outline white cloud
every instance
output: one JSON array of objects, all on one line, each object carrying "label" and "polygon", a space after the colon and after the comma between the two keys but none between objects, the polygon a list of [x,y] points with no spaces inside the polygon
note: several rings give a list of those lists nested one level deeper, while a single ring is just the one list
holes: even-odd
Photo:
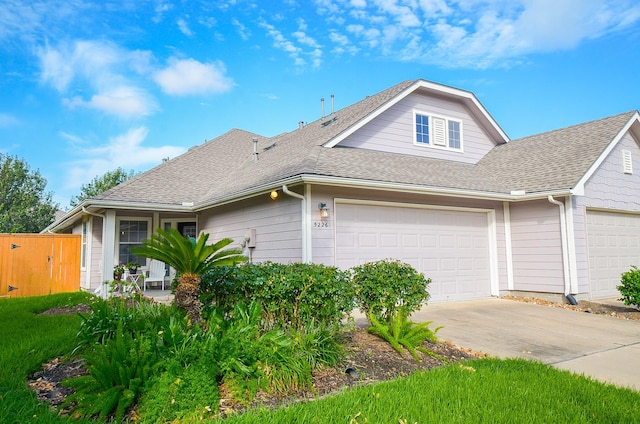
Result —
[{"label": "white cloud", "polygon": [[124,118],[135,118],[149,115],[158,108],[154,100],[140,85],[145,81],[137,81],[135,76],[141,76],[150,71],[153,59],[150,52],[135,50],[125,50],[109,42],[80,40],[75,42],[54,47],[47,45],[37,50],[41,66],[41,82],[52,86],[61,93],[66,94],[73,92],[94,92],[88,101],[77,95],[65,96],[63,103],[70,107],[87,107]]},{"label": "white cloud", "polygon": [[169,3],[163,3],[161,2],[156,5],[154,9],[155,14],[153,18],[152,17],[153,22],[157,23],[161,21],[162,21],[163,17],[164,14],[172,9],[174,7]]},{"label": "white cloud", "polygon": [[99,94],[93,95],[90,100],[86,101],[77,96],[70,99],[63,99],[63,104],[71,108],[80,107],[90,108],[111,114],[123,118],[148,116],[156,110],[155,102],[145,91],[135,87],[120,86],[111,90],[107,90]]},{"label": "white cloud", "polygon": [[68,54],[64,54],[60,51],[52,49],[47,46],[39,51],[39,55],[42,71],[41,78],[42,82],[49,83],[57,90],[61,92],[66,90],[75,75],[75,70],[72,61],[68,60]]},{"label": "white cloud", "polygon": [[243,23],[242,23],[238,20],[234,18],[231,22],[236,28],[238,33],[242,39],[246,41],[250,38],[251,34],[251,33]]},{"label": "white cloud", "polygon": [[319,68],[322,62],[323,52],[322,45],[313,37],[308,34],[308,27],[306,23],[303,19],[297,19],[298,29],[292,32],[293,41],[289,39],[278,29],[275,26],[264,21],[260,22],[260,26],[267,30],[267,35],[273,39],[273,46],[278,49],[288,54],[293,60],[295,67],[302,68],[308,64],[306,57],[310,58],[311,63],[314,68]]},{"label": "white cloud", "polygon": [[190,37],[194,35],[193,31],[189,28],[188,24],[184,19],[180,18],[177,20],[177,24],[180,31],[185,35],[189,37]]},{"label": "white cloud", "polygon": [[193,59],[181,59],[171,58],[167,67],[159,71],[155,72],[153,77],[156,82],[166,94],[179,96],[215,93],[222,93],[231,89],[234,84],[233,80],[225,75],[226,71],[225,65],[220,62],[212,63],[202,63]]},{"label": "white cloud", "polygon": [[396,60],[435,64],[447,67],[462,67],[481,68],[503,65],[519,61],[526,55],[571,49],[590,39],[594,39],[609,33],[629,28],[640,21],[640,6],[633,0],[616,0],[605,2],[597,0],[463,0],[315,0],[316,11],[331,25],[328,38],[333,44],[333,53],[345,53],[345,39],[336,35],[344,32],[350,35],[353,46]]},{"label": "white cloud", "polygon": [[132,169],[139,170],[160,164],[163,158],[170,157],[175,157],[185,152],[185,148],[174,146],[147,147],[143,144],[149,133],[147,127],[142,126],[129,129],[126,133],[110,138],[106,144],[95,147],[82,147],[81,137],[66,133],[60,133],[63,137],[70,141],[73,153],[83,159],[70,162],[67,167],[66,187],[69,191],[78,190],[82,184],[87,183],[95,177],[120,167],[126,170]]},{"label": "white cloud", "polygon": [[21,123],[19,119],[18,119],[14,116],[10,114],[2,113],[0,113],[0,128],[15,126],[20,124]]}]

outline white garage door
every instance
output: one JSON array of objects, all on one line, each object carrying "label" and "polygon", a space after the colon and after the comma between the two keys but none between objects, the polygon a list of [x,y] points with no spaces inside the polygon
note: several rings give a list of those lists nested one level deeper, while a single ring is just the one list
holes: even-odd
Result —
[{"label": "white garage door", "polygon": [[411,265],[432,280],[429,290],[432,302],[438,302],[484,298],[491,296],[488,218],[486,212],[476,212],[389,206],[337,203],[336,208],[336,265],[345,269],[371,261],[389,258],[398,259]]},{"label": "white garage door", "polygon": [[621,296],[616,287],[620,284],[621,273],[628,271],[632,265],[640,266],[640,216],[636,215],[597,211],[587,211],[587,229],[589,256],[590,284],[591,297],[596,299]]}]

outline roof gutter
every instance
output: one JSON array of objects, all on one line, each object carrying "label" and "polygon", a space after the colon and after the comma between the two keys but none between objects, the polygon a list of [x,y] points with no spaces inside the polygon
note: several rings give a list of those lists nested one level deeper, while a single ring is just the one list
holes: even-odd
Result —
[{"label": "roof gutter", "polygon": [[562,189],[528,193],[524,192],[504,193],[433,187],[427,187],[408,184],[376,181],[338,177],[330,177],[313,174],[302,174],[297,176],[285,178],[280,180],[252,187],[235,193],[231,195],[221,197],[196,204],[190,211],[198,212],[211,207],[221,206],[260,195],[267,194],[275,188],[288,185],[305,183],[323,185],[329,185],[353,188],[358,188],[378,190],[390,190],[407,193],[459,197],[480,200],[489,200],[513,202],[546,199],[549,195],[556,196],[568,196],[573,194],[571,189]]},{"label": "roof gutter", "polygon": [[64,229],[73,222],[82,211],[84,203],[81,205],[77,206],[65,215],[60,221],[54,222],[49,225],[42,230],[41,233],[53,233],[60,229]]},{"label": "roof gutter", "polygon": [[[149,211],[156,211],[161,210],[171,212],[192,212],[194,207],[172,204],[162,204],[138,202],[114,201],[106,201],[95,200],[91,201],[86,201],[76,207],[69,212],[59,221],[53,223],[46,227],[41,233],[49,232],[50,233],[63,229],[72,224],[77,218],[79,214],[84,213],[95,215],[86,208],[115,209],[131,209]],[[97,216],[102,216],[98,214]]]},{"label": "roof gutter", "polygon": [[401,183],[384,182],[336,177],[329,177],[314,175],[302,175],[302,181],[306,183],[311,183],[323,185],[332,185],[336,186],[391,190],[408,193],[436,195],[441,196],[450,196],[484,200],[508,201],[512,202],[545,199],[550,195],[557,196],[567,196],[572,194],[570,189],[562,189],[528,193],[515,191],[509,194],[504,193],[470,190],[439,187],[427,187]]}]

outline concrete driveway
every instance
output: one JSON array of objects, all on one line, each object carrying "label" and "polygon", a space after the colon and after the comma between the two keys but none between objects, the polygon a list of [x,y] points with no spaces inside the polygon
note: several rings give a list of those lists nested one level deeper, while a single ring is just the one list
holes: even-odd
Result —
[{"label": "concrete driveway", "polygon": [[468,348],[502,358],[520,357],[537,360],[558,368],[589,376],[597,380],[640,390],[640,321],[623,320],[618,318],[500,299],[429,305],[412,316],[413,321],[434,321],[430,327],[445,326],[437,333],[440,339],[449,340],[455,345]]}]

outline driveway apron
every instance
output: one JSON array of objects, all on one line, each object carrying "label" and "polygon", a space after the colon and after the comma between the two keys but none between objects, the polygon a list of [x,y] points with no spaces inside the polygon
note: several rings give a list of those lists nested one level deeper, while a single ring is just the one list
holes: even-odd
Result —
[{"label": "driveway apron", "polygon": [[444,326],[437,334],[440,339],[447,340],[460,347],[468,348],[501,358],[521,357],[540,361],[558,368],[589,376],[600,381],[640,390],[640,321],[625,320],[613,317],[500,299],[428,305],[411,316],[415,322],[434,321],[430,327]]}]

